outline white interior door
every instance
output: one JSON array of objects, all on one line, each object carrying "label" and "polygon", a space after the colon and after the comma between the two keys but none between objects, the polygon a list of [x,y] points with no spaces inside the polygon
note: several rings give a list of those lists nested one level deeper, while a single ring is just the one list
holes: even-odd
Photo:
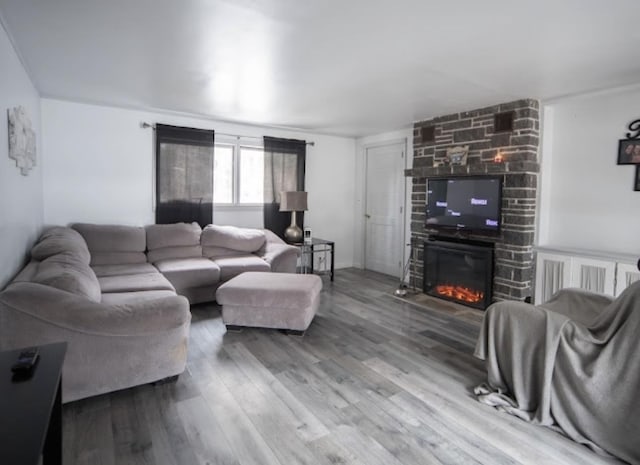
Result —
[{"label": "white interior door", "polygon": [[394,144],[367,148],[365,154],[365,168],[366,172],[365,185],[365,255],[364,260],[365,268],[371,270],[390,275],[399,277],[402,271],[402,250],[404,182],[403,170],[405,143]]}]

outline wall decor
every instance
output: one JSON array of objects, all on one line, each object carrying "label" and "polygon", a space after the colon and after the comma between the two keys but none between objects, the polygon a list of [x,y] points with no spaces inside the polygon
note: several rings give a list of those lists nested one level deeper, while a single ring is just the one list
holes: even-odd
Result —
[{"label": "wall decor", "polygon": [[637,166],[636,167],[635,181],[634,185],[634,191],[640,191],[640,165],[639,165]]},{"label": "wall decor", "polygon": [[8,109],[8,136],[9,148],[8,157],[16,161],[16,166],[19,168],[22,175],[27,176],[29,172],[36,164],[36,138],[35,131],[33,130],[31,121],[24,107],[20,106]]},{"label": "wall decor", "polygon": [[467,157],[469,149],[469,145],[465,146],[460,146],[456,147],[448,148],[446,153],[447,159],[450,165],[467,165]]},{"label": "wall decor", "polygon": [[623,139],[619,140],[618,153],[618,158],[617,165],[640,164],[640,139]]},{"label": "wall decor", "polygon": [[626,134],[627,139],[640,139],[640,119],[635,120],[628,124],[628,127],[629,131],[632,131]]}]

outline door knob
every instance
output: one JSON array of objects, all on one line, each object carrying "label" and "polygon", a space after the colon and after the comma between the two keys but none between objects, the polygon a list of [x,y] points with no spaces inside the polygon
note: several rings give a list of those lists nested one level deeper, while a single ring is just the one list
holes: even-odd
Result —
[{"label": "door knob", "polygon": [[370,219],[371,217],[371,215],[365,213],[365,218]]}]

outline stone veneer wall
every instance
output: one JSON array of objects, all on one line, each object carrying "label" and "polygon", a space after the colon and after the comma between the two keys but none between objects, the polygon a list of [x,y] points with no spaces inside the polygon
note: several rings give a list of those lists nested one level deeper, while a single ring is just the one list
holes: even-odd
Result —
[{"label": "stone veneer wall", "polygon": [[[495,242],[493,296],[494,300],[522,300],[532,295],[533,266],[533,249],[539,165],[538,160],[540,123],[539,122],[539,101],[527,99],[434,118],[414,123],[414,150],[413,167],[404,173],[412,178],[412,202],[411,231],[412,241],[418,249],[415,279],[416,286],[422,289],[423,277],[423,242],[429,235],[438,233],[425,227],[426,178],[453,175],[503,175],[502,218],[500,236],[486,236],[475,234],[449,234],[453,236]],[[442,166],[448,148],[469,145],[467,166]],[[509,132],[494,132],[494,114],[508,111],[514,111],[513,130]],[[422,127],[435,127],[435,142],[423,142]],[[495,162],[494,158],[499,153],[503,158],[503,162]]]}]

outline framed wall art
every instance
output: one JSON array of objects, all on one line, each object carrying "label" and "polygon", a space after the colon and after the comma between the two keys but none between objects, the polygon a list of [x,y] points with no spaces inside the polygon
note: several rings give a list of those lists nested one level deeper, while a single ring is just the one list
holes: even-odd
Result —
[{"label": "framed wall art", "polygon": [[36,164],[36,136],[30,119],[24,107],[18,106],[8,110],[8,136],[9,148],[8,157],[16,161],[16,166],[19,168],[22,175],[27,176],[29,172]]}]

